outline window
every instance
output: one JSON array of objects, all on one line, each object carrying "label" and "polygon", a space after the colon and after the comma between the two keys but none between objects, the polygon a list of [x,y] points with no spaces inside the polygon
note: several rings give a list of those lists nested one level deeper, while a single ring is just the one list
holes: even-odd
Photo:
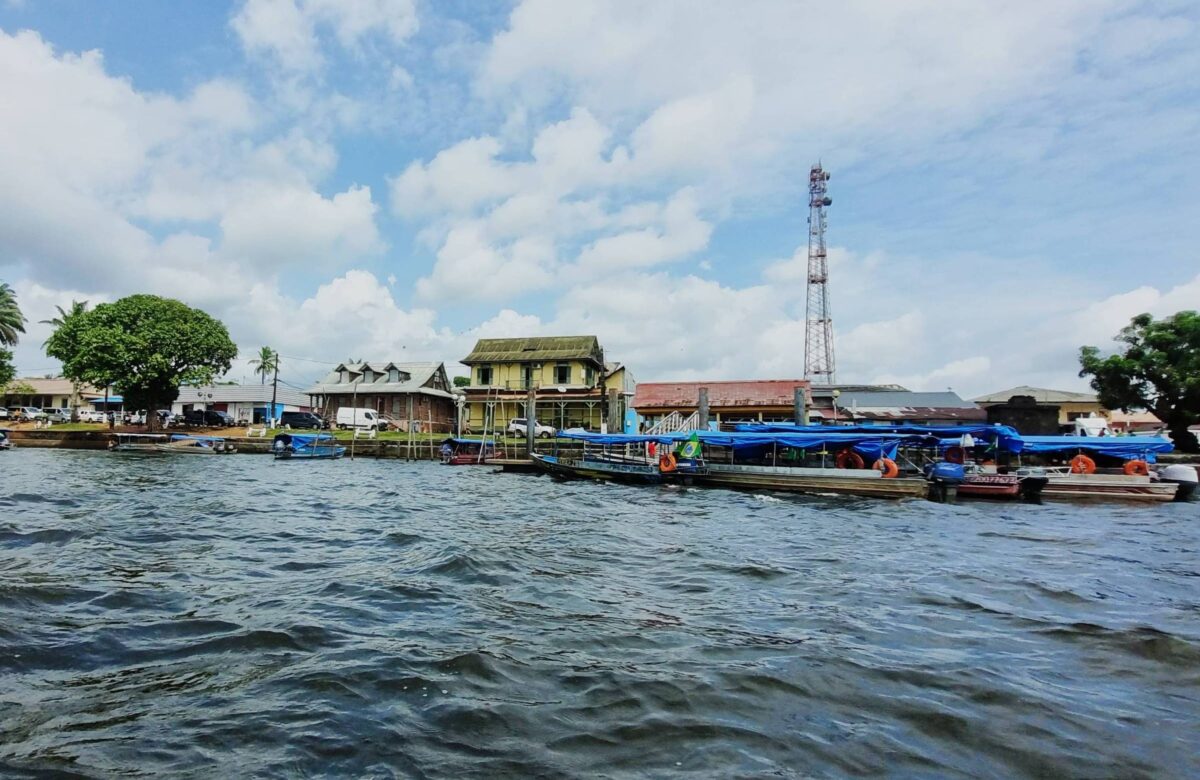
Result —
[{"label": "window", "polygon": [[587,366],[584,373],[585,383],[589,386],[594,385],[595,381],[595,371],[593,367]]},{"label": "window", "polygon": [[395,368],[391,368],[388,373],[389,373],[388,381],[391,383],[397,383],[400,381],[399,376],[399,370]]},{"label": "window", "polygon": [[555,367],[555,383],[561,385],[571,384],[571,365],[559,363]]},{"label": "window", "polygon": [[523,364],[522,369],[522,387],[526,389],[532,387],[534,383],[533,378],[533,367],[529,364]]},{"label": "window", "polygon": [[490,386],[492,383],[492,366],[480,366],[477,370],[477,383],[481,386]]}]

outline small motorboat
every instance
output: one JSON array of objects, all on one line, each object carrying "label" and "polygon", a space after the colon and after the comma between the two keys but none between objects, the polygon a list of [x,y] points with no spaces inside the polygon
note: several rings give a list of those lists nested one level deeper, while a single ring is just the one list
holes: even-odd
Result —
[{"label": "small motorboat", "polygon": [[445,465],[486,465],[487,461],[496,457],[495,446],[494,442],[486,442],[481,440],[450,437],[444,440],[441,445],[441,462]]},{"label": "small motorboat", "polygon": [[221,437],[181,434],[171,435],[170,440],[165,443],[153,445],[157,452],[172,454],[193,454],[198,455],[231,454],[236,452],[236,448]]},{"label": "small motorboat", "polygon": [[926,477],[930,484],[930,498],[935,501],[952,503],[956,497],[1001,500],[1020,500],[1031,503],[1040,503],[1043,491],[1050,480],[1042,469],[1024,469],[1019,473],[999,473],[995,468],[971,463],[964,464],[948,461],[929,463],[925,468]]},{"label": "small motorboat", "polygon": [[166,445],[170,439],[165,435],[157,434],[114,433],[107,444],[109,452],[125,453],[158,454],[162,452],[161,447]]},{"label": "small motorboat", "polygon": [[5,429],[0,429],[0,451],[3,451],[11,449],[13,445],[9,434],[11,430]]},{"label": "small motorboat", "polygon": [[299,434],[281,433],[276,435],[273,441],[271,450],[276,460],[334,459],[342,457],[346,450],[344,446],[337,445],[334,437],[328,434]]}]

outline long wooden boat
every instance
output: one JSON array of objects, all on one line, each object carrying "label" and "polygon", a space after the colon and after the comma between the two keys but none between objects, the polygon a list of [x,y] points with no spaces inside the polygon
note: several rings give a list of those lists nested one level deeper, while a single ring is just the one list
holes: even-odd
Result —
[{"label": "long wooden boat", "polygon": [[657,462],[637,462],[632,460],[585,457],[563,457],[533,453],[530,458],[538,469],[560,479],[588,479],[636,484],[661,484],[665,482],[689,481],[703,472],[702,467],[681,461],[673,472],[664,472]]},{"label": "long wooden boat", "polygon": [[1035,503],[1039,501],[1049,479],[1041,474],[1024,475],[991,473],[968,473],[957,487],[958,497],[1000,500],[1021,500]]},{"label": "long wooden boat", "polygon": [[112,435],[108,443],[109,451],[117,453],[161,454],[160,447],[168,442],[168,436],[160,434],[145,434],[117,433]]},{"label": "long wooden boat", "polygon": [[343,446],[337,445],[335,438],[327,434],[292,434],[283,433],[275,435],[272,445],[272,452],[276,460],[338,459],[342,457],[347,449]]},{"label": "long wooden boat", "polygon": [[220,437],[180,434],[170,436],[169,441],[151,445],[158,452],[170,454],[202,455],[233,454],[237,449]]},{"label": "long wooden boat", "polygon": [[1119,500],[1161,502],[1169,502],[1175,500],[1180,488],[1177,483],[1161,481],[1150,476],[1096,473],[1070,473],[1069,469],[1048,469],[1048,483],[1043,491],[1043,496],[1049,499],[1072,500]]},{"label": "long wooden boat", "polygon": [[927,496],[929,487],[926,479],[918,477],[885,478],[880,471],[872,469],[848,469],[708,463],[704,474],[697,479],[701,484],[738,489],[784,491],[806,493],[823,493],[865,496],[890,499],[923,498]]}]

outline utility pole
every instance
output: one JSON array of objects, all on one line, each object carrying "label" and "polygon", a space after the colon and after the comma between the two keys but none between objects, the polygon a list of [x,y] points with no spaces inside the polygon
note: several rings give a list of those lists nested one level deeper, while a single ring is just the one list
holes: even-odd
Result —
[{"label": "utility pole", "polygon": [[279,363],[280,357],[277,351],[274,354],[274,368],[273,389],[271,407],[269,411],[270,427],[275,429],[278,380]]},{"label": "utility pole", "polygon": [[537,418],[536,417],[536,391],[534,383],[531,382],[528,389],[526,415],[527,452],[531,460],[535,450]]}]

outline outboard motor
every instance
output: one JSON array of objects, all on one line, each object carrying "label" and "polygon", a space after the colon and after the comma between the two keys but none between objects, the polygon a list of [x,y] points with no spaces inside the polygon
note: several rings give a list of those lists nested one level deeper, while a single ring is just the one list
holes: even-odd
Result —
[{"label": "outboard motor", "polygon": [[290,434],[278,434],[274,439],[272,446],[272,451],[277,457],[282,456],[291,449],[292,440]]},{"label": "outboard motor", "polygon": [[955,503],[958,487],[965,479],[964,465],[942,461],[925,465],[924,471],[926,478],[930,483],[930,498],[935,501],[943,503]]},{"label": "outboard motor", "polygon": [[1161,481],[1174,483],[1179,485],[1174,499],[1178,501],[1186,500],[1196,492],[1200,477],[1195,467],[1183,464],[1170,464],[1157,469],[1157,475]]}]

